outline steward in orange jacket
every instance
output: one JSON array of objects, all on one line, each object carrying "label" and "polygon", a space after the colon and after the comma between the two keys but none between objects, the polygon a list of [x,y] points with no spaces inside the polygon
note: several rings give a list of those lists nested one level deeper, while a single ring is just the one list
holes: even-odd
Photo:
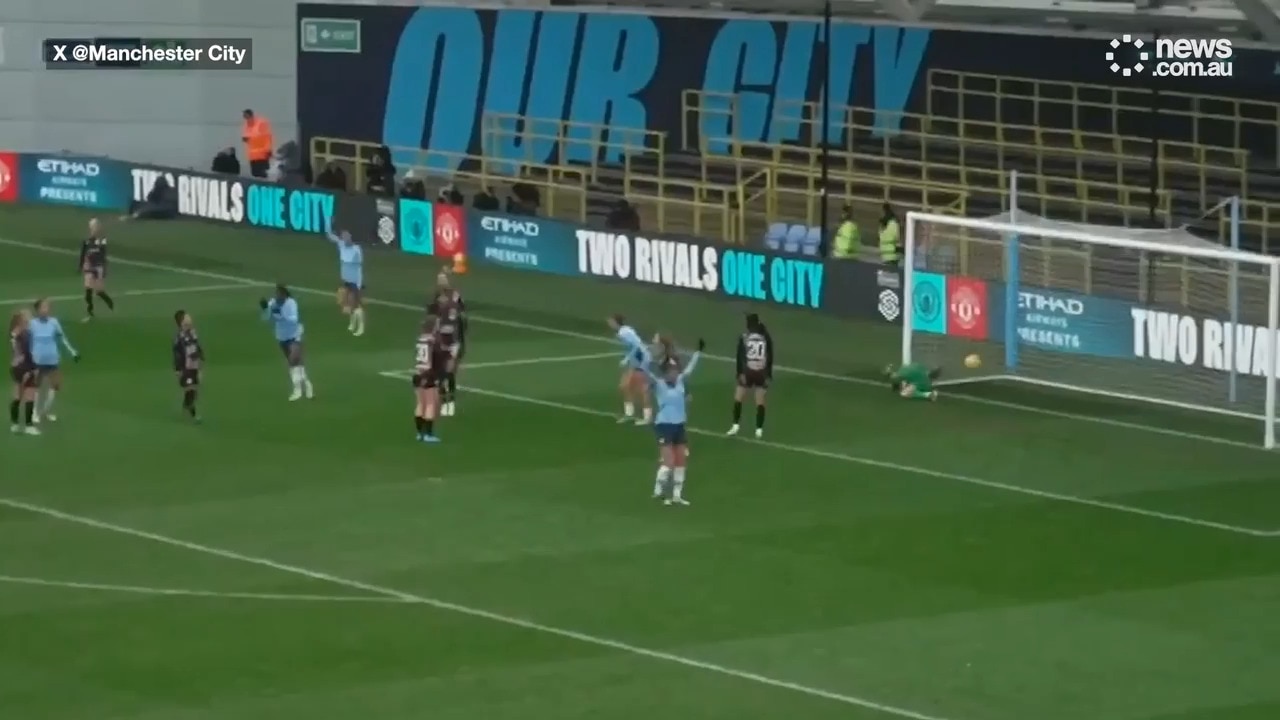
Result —
[{"label": "steward in orange jacket", "polygon": [[245,145],[251,175],[260,178],[266,178],[270,166],[270,162],[273,152],[273,140],[271,127],[269,121],[264,117],[258,116],[250,109],[244,109],[243,114],[242,139]]}]

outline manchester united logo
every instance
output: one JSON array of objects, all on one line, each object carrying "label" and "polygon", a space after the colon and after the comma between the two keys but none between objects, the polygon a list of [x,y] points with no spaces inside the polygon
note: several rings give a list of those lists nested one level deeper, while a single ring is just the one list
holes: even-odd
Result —
[{"label": "manchester united logo", "polygon": [[9,187],[12,181],[12,172],[8,165],[1,160],[0,161],[0,193],[2,193],[9,189]]},{"label": "manchester united logo", "polygon": [[451,214],[439,214],[436,219],[435,231],[437,243],[437,254],[444,254],[451,255],[458,252],[462,235],[462,231],[455,216]]},{"label": "manchester united logo", "polygon": [[981,300],[973,290],[966,286],[961,286],[952,293],[950,307],[952,317],[963,330],[972,330],[977,326],[982,313]]}]

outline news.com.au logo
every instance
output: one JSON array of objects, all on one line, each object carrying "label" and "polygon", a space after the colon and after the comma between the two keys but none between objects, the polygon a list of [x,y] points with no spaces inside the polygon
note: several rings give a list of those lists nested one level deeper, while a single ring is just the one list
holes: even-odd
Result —
[{"label": "news.com.au logo", "polygon": [[[1126,34],[1119,38],[1111,40],[1105,58],[1110,64],[1111,72],[1129,77],[1150,71],[1155,77],[1231,77],[1233,49],[1231,39],[1160,38],[1153,43]],[[1154,60],[1149,49],[1154,44]]]}]

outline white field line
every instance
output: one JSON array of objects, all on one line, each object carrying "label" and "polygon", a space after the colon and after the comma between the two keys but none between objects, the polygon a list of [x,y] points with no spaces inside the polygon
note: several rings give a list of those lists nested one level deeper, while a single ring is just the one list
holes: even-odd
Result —
[{"label": "white field line", "polygon": [[239,562],[273,569],[278,571],[369,593],[376,599],[389,599],[426,606],[446,611],[573,640],[583,643],[731,677],[753,683],[790,691],[911,720],[949,720],[943,717],[931,715],[853,695],[843,694],[657,650],[629,644],[621,641],[549,625],[379,585],[213,546],[193,542],[67,512],[39,504],[8,498],[0,498],[0,505],[73,524],[133,537]]},{"label": "white field line", "polygon": [[[1208,435],[1102,417],[1061,411],[955,393],[947,397],[983,405],[1117,428],[1215,444],[1253,451],[1262,451],[1274,456],[1260,444],[1255,444]],[[192,276],[239,283],[251,286],[272,286],[272,282],[166,264],[112,257],[112,263],[177,273]],[[589,341],[616,344],[615,339],[505,319],[471,315],[468,319],[481,323]],[[880,381],[779,365],[775,369],[789,374],[838,382],[877,387],[883,385]],[[77,255],[78,252],[59,247],[0,238],[0,245],[62,255]],[[405,303],[365,297],[366,304],[421,312],[421,307]],[[334,290],[302,287],[291,287],[296,292],[332,298]],[[733,358],[706,354],[705,359],[734,363]]]},{"label": "white field line", "polygon": [[[236,289],[245,289],[252,286],[242,282],[195,286],[115,291],[108,292],[115,297],[126,297],[149,296],[220,291]],[[31,304],[38,298],[28,297],[26,298],[18,298],[0,299],[0,305],[10,305]],[[83,293],[72,295],[46,296],[42,299],[53,301],[66,301],[79,300],[83,299]]]},{"label": "white field line", "polygon": [[548,357],[474,363],[465,363],[463,367],[468,371],[487,368],[498,368],[531,365],[575,362],[607,358],[621,358],[621,352],[601,353],[581,355]]},{"label": "white field line", "polygon": [[[1271,537],[1280,535],[1280,531],[1262,530],[1105,501],[1097,499],[1024,487],[966,475],[808,447],[775,442],[742,435],[728,436],[723,432],[691,427],[686,431],[693,434],[744,442],[783,451],[956,482],[1048,500],[1057,501],[1155,519],[1257,537]],[[617,418],[617,413],[527,396],[467,386],[458,386],[462,390],[481,395],[598,417]],[[395,379],[405,379],[411,375],[406,371],[386,371],[378,374]]]},{"label": "white field line", "polygon": [[407,600],[370,595],[333,595],[233,592],[187,589],[55,580],[33,577],[0,575],[0,583],[41,587],[151,596],[246,600],[261,601],[337,603],[410,604]]}]

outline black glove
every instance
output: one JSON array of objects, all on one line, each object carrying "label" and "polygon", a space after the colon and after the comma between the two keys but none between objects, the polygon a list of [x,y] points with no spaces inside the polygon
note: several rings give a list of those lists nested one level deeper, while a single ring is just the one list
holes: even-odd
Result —
[{"label": "black glove", "polygon": [[263,298],[259,300],[259,305],[260,309],[265,311],[267,309],[269,302],[267,299]]},{"label": "black glove", "polygon": [[698,351],[700,352],[705,350],[706,344],[704,339],[700,338],[698,342]]}]

